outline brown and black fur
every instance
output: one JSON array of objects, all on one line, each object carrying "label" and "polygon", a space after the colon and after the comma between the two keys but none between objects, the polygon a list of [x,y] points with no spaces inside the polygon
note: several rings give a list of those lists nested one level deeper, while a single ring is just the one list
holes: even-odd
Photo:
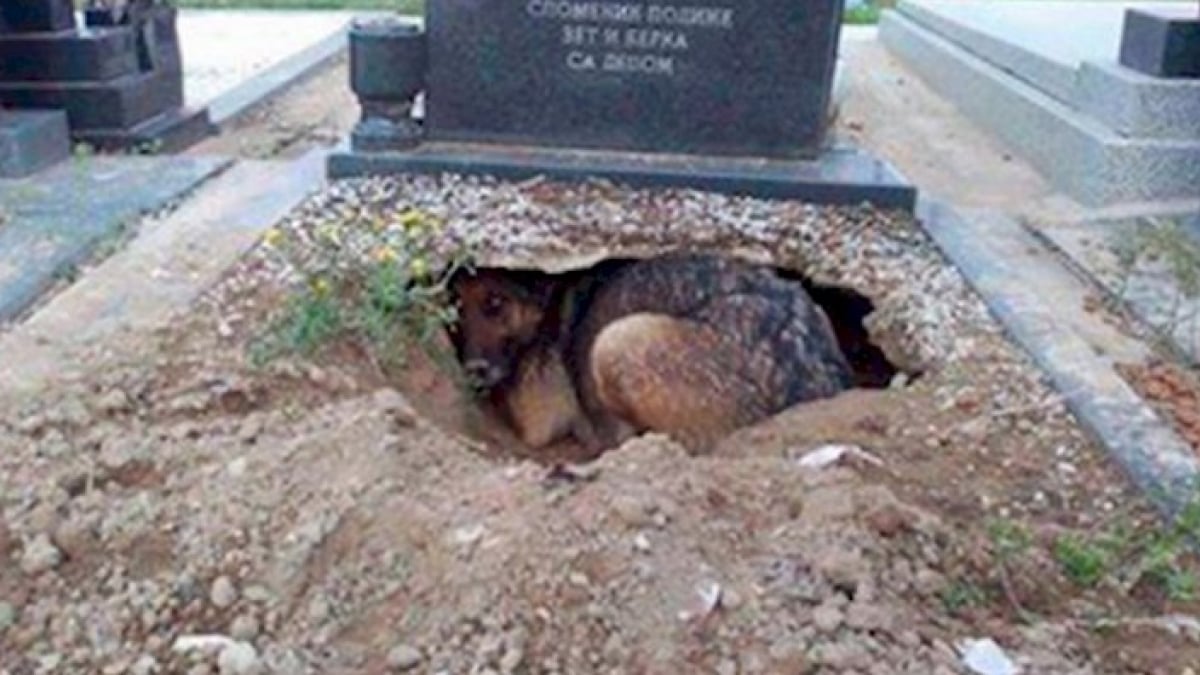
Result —
[{"label": "brown and black fur", "polygon": [[[770,269],[714,256],[674,255],[650,260],[610,264],[573,277],[525,276],[493,271],[457,286],[463,313],[459,329],[460,358],[486,360],[490,393],[499,394],[515,428],[570,429],[590,445],[611,445],[633,431],[664,431],[693,447],[704,447],[730,432],[800,402],[834,395],[850,385],[851,374],[828,320],[799,283],[783,280]],[[492,299],[496,292],[520,306],[507,312],[483,312]],[[540,408],[557,409],[548,425]],[[567,423],[573,409],[579,411],[574,421]],[[552,433],[522,434],[544,438]]]},{"label": "brown and black fur", "polygon": [[476,386],[526,446],[538,448],[570,435],[588,446],[596,444],[578,401],[574,384],[562,358],[562,328],[565,320],[560,312],[568,286],[566,280],[539,273],[487,269],[460,273],[452,282],[451,288],[459,309],[459,320],[450,334],[457,356]]}]

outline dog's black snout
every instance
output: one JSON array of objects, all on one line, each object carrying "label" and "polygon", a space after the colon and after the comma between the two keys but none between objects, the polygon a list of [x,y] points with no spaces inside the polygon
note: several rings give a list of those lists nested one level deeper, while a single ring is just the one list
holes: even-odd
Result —
[{"label": "dog's black snout", "polygon": [[484,359],[472,359],[464,362],[464,368],[467,374],[472,380],[477,387],[484,388],[491,387],[499,383],[502,378],[502,373],[500,369]]}]

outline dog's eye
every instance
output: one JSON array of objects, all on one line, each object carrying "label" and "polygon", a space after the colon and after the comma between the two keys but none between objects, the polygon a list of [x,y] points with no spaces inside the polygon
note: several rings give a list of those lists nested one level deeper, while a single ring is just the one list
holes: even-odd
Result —
[{"label": "dog's eye", "polygon": [[505,305],[505,297],[495,294],[489,294],[485,300],[483,307],[483,314],[489,318],[495,318],[499,316],[503,310]]}]

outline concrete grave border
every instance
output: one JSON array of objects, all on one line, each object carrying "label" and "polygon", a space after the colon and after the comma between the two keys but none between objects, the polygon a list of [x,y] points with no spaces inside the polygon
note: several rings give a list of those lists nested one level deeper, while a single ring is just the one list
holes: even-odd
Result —
[{"label": "concrete grave border", "polygon": [[[1195,450],[1171,428],[1117,372],[1113,363],[1065,324],[1056,308],[1047,302],[1047,286],[1055,285],[1056,279],[1029,267],[1023,251],[1046,248],[1034,235],[1009,217],[990,211],[956,211],[943,203],[921,199],[916,212],[923,228],[979,295],[1016,344],[1025,350],[1062,396],[1067,407],[1154,504],[1167,515],[1174,515],[1196,500],[1200,479],[1200,458]],[[1047,272],[1059,278],[1074,277],[1064,266]]]}]

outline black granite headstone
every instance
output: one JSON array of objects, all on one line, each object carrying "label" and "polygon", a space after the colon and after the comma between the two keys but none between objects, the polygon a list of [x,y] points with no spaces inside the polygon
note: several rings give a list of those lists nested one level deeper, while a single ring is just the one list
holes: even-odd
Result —
[{"label": "black granite headstone", "polygon": [[[165,149],[180,148],[210,133],[211,127],[205,111],[183,109],[183,76],[175,9],[157,0],[132,0],[119,8],[92,7],[85,27],[75,27],[71,0],[0,0],[8,33],[0,33],[0,104],[16,108],[65,109],[73,138],[102,147],[144,147],[149,145]],[[66,30],[49,31],[43,26],[65,11],[71,20]]]},{"label": "black granite headstone", "polygon": [[[492,175],[517,180],[540,175],[562,180],[601,178],[631,185],[690,188],[753,196],[843,204],[872,203],[885,208],[914,209],[917,191],[890,166],[870,154],[826,140],[843,0],[426,0],[426,34],[393,18],[351,30],[352,83],[363,113],[346,149],[330,155],[327,168],[330,178],[403,173],[459,173]],[[417,92],[423,88],[424,115],[416,114]]]},{"label": "black granite headstone", "polygon": [[0,32],[8,31],[15,32],[57,32],[70,30],[76,27],[72,0],[11,0],[6,3],[0,3]]},{"label": "black granite headstone", "polygon": [[1124,66],[1152,76],[1171,78],[1200,78],[1200,8],[1182,5],[1169,13],[1165,7],[1159,7],[1152,10],[1131,9],[1126,11],[1119,61]]},{"label": "black granite headstone", "polygon": [[784,157],[814,156],[821,148],[826,124],[842,9],[842,0],[655,0],[651,3],[620,0],[433,0],[428,6],[429,56],[427,133],[432,140],[481,141],[666,152]]}]

